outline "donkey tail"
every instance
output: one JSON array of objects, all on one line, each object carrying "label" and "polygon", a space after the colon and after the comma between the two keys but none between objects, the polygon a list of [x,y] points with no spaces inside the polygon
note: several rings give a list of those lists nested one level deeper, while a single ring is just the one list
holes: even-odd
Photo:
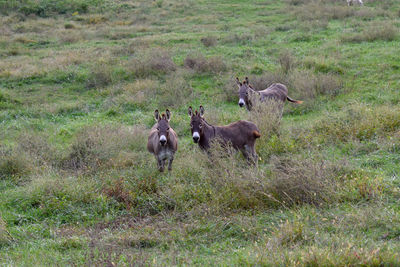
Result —
[{"label": "donkey tail", "polygon": [[259,131],[255,130],[253,131],[253,135],[256,139],[257,138],[261,137],[261,133],[260,135]]},{"label": "donkey tail", "polygon": [[294,100],[288,96],[287,95],[287,100],[294,103],[301,104],[304,102],[299,100]]}]

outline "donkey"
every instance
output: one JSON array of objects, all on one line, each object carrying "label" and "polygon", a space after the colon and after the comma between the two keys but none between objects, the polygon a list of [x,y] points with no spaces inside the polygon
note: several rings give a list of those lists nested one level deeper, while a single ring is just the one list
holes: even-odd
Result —
[{"label": "donkey", "polygon": [[157,161],[157,165],[160,172],[164,171],[165,162],[168,158],[168,170],[171,171],[172,169],[172,163],[174,159],[174,155],[177,150],[178,144],[178,139],[176,134],[174,130],[170,127],[169,122],[171,118],[171,112],[167,109],[165,114],[160,115],[158,110],[155,110],[154,116],[157,123],[152,127],[148,139],[147,148],[149,152],[155,155]]},{"label": "donkey", "polygon": [[356,2],[354,1],[358,2],[362,7],[363,5],[363,0],[347,0],[348,7],[349,6],[353,5],[353,2]]},{"label": "donkey", "polygon": [[282,84],[278,83],[274,83],[266,89],[259,91],[255,91],[253,87],[249,83],[248,77],[247,76],[243,82],[239,82],[239,78],[236,78],[236,83],[239,88],[238,94],[239,92],[239,100],[238,105],[241,107],[245,106],[250,111],[252,107],[252,104],[250,94],[257,94],[261,97],[261,101],[265,101],[269,99],[272,99],[277,101],[283,103],[287,100],[291,102],[299,104],[303,103],[303,101],[294,100],[288,96],[288,90],[286,86]]},{"label": "donkey", "polygon": [[205,151],[209,150],[211,142],[214,138],[223,144],[231,143],[234,148],[241,151],[247,160],[250,161],[256,162],[258,158],[255,149],[255,140],[261,136],[258,127],[253,123],[248,121],[242,120],[232,123],[226,126],[214,126],[208,123],[204,118],[204,110],[203,106],[200,106],[200,112],[196,111],[194,113],[192,107],[188,107],[188,113],[191,119],[190,123],[192,136],[194,143],[198,143],[200,148]]}]

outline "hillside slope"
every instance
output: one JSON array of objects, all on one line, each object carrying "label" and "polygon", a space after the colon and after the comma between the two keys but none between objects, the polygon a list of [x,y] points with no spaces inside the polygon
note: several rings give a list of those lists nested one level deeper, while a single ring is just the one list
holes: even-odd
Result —
[{"label": "hillside slope", "polygon": [[[0,1],[0,263],[7,266],[82,265],[213,265],[217,262],[222,265],[357,266],[397,265],[400,258],[400,71],[399,31],[400,21],[400,2],[393,0],[365,0],[365,5],[348,7],[345,1],[323,0],[262,0],[252,1],[166,0],[144,1],[74,0]],[[262,136],[257,142],[258,168],[249,166],[241,155],[214,145],[209,155],[202,153],[192,141],[187,108],[205,106],[205,117],[210,124],[223,125],[241,119],[249,119],[259,126]],[[146,150],[147,135],[154,122],[154,109],[172,111],[171,125],[180,137],[172,172],[158,173],[154,157]],[[286,83],[291,98],[305,101],[300,105],[286,103],[281,122],[271,106],[261,104],[251,112],[239,108],[235,80],[237,76],[243,78],[247,76],[258,91],[275,82]]]}]

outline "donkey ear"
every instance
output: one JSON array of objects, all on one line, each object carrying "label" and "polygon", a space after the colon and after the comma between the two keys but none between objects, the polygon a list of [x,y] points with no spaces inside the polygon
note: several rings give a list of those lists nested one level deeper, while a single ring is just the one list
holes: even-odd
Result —
[{"label": "donkey ear", "polygon": [[247,85],[249,85],[249,81],[248,77],[245,77],[245,81]]},{"label": "donkey ear", "polygon": [[239,79],[240,78],[236,77],[236,83],[238,86],[242,86],[242,84]]},{"label": "donkey ear", "polygon": [[166,109],[166,117],[167,121],[170,121],[171,117],[171,113],[170,113],[169,109]]},{"label": "donkey ear", "polygon": [[203,117],[205,111],[203,106],[201,104],[200,106],[200,116]]},{"label": "donkey ear", "polygon": [[193,111],[191,106],[189,106],[188,110],[188,114],[191,118],[193,115]]},{"label": "donkey ear", "polygon": [[160,116],[158,109],[156,109],[154,114],[155,118],[155,119],[157,122],[161,119]]}]

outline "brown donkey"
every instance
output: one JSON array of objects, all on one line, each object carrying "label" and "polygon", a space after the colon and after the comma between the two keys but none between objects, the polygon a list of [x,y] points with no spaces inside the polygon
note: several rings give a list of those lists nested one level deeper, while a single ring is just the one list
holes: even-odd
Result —
[{"label": "brown donkey", "polygon": [[304,101],[299,101],[291,99],[288,95],[288,90],[286,86],[282,84],[278,83],[274,83],[266,89],[259,91],[255,91],[249,83],[248,77],[247,76],[243,82],[239,82],[239,78],[236,78],[236,82],[239,88],[239,101],[238,103],[240,107],[245,106],[249,110],[251,110],[252,104],[250,98],[250,94],[259,94],[261,102],[271,99],[278,101],[282,103],[287,100],[291,102],[300,104]]},{"label": "brown donkey", "polygon": [[172,164],[174,157],[174,155],[177,150],[178,143],[178,139],[176,134],[169,124],[171,117],[171,112],[167,109],[165,114],[160,115],[158,110],[155,110],[154,116],[157,122],[151,129],[148,139],[147,148],[149,152],[155,155],[157,161],[157,165],[160,172],[164,172],[164,166],[167,159],[169,160],[168,165],[168,171],[172,170]]},{"label": "brown donkey", "polygon": [[231,143],[234,148],[241,151],[247,160],[257,161],[257,155],[255,149],[255,140],[261,136],[258,127],[253,123],[248,121],[242,120],[232,123],[226,126],[214,126],[207,123],[203,116],[204,114],[204,110],[203,106],[200,106],[200,112],[197,111],[193,112],[192,107],[189,106],[188,113],[191,118],[191,122],[190,122],[193,141],[199,144],[200,149],[207,151],[210,147],[211,140],[215,138],[224,144]]}]

